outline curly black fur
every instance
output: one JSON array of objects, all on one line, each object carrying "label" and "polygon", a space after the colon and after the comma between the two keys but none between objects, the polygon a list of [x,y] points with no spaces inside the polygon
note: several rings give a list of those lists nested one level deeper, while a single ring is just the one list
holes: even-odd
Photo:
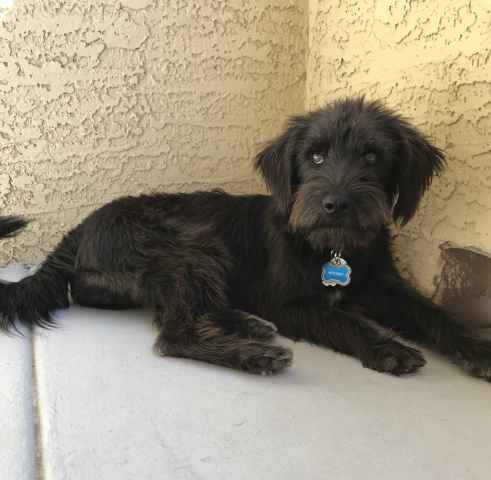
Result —
[{"label": "curly black fur", "polygon": [[[51,325],[51,312],[67,306],[69,286],[75,303],[102,308],[127,308],[141,306],[153,309],[160,332],[154,349],[161,354],[187,357],[256,372],[277,372],[292,363],[289,349],[268,344],[277,330],[288,337],[307,340],[357,357],[369,368],[398,375],[416,371],[426,362],[420,352],[396,341],[392,331],[441,352],[477,375],[491,380],[491,342],[476,337],[411,287],[399,275],[392,256],[389,226],[392,220],[405,224],[411,219],[434,174],[443,169],[443,154],[410,124],[378,103],[351,99],[331,103],[321,110],[292,118],[283,134],[266,146],[256,157],[256,165],[273,195],[232,196],[220,191],[185,194],[159,194],[117,199],[94,212],[64,238],[34,275],[17,283],[0,285],[1,328],[13,329],[16,317],[28,325]],[[351,285],[344,287],[324,287],[320,279],[322,265],[331,258],[332,250],[340,251],[354,270]],[[7,217],[0,220],[0,235],[10,235],[23,226],[20,219]]]}]

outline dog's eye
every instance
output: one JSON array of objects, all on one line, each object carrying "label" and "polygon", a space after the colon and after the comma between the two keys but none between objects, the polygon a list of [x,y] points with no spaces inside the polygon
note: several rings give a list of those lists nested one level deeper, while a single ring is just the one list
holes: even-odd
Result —
[{"label": "dog's eye", "polygon": [[375,153],[367,153],[365,156],[366,163],[369,165],[375,165],[376,163],[377,158]]},{"label": "dog's eye", "polygon": [[318,153],[314,153],[312,156],[312,162],[316,165],[320,165],[324,163],[324,159],[323,155]]}]

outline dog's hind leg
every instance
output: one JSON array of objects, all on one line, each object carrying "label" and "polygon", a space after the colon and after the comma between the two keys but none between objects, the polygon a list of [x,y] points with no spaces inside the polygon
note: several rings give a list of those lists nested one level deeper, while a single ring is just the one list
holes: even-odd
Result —
[{"label": "dog's hind leg", "polygon": [[70,288],[72,297],[75,303],[85,306],[106,309],[124,309],[133,308],[140,305],[138,281],[129,274],[102,273],[91,271],[77,271],[71,282]]}]

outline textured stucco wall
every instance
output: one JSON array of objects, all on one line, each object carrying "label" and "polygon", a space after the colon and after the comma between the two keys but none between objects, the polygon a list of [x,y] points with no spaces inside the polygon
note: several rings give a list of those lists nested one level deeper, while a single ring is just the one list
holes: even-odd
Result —
[{"label": "textured stucco wall", "polygon": [[122,0],[118,1],[18,0],[0,18],[0,212],[28,213],[35,221],[17,241],[1,243],[0,263],[13,259],[29,261],[40,260],[62,233],[97,206],[118,195],[153,190],[189,190],[222,186],[232,192],[248,192],[261,188],[249,165],[258,145],[278,131],[288,114],[318,106],[341,95],[365,94],[370,98],[380,98],[412,120],[448,153],[448,169],[434,184],[417,217],[397,236],[397,252],[406,273],[427,290],[433,290],[433,276],[438,272],[439,244],[446,240],[491,251],[491,7],[489,0],[383,0],[263,0],[252,2],[237,0]]},{"label": "textured stucco wall", "polygon": [[335,1],[311,0],[309,12],[309,61],[307,71],[307,107],[314,107],[340,95],[366,94],[368,98],[379,98],[409,118],[447,152],[448,170],[434,181],[431,193],[427,196],[417,217],[397,237],[397,252],[406,273],[427,291],[433,291],[433,278],[440,269],[438,244],[448,240],[464,246],[473,245],[491,253],[491,2],[487,0],[383,0],[351,0]]},{"label": "textured stucco wall", "polygon": [[1,242],[0,264],[10,260],[35,261],[41,259],[66,230],[99,205],[117,196],[155,190],[183,191],[220,186],[235,192],[247,192],[261,187],[251,170],[251,160],[259,145],[278,131],[285,116],[304,109],[307,24],[307,0],[257,0],[251,3],[240,0],[15,0],[12,7],[0,12],[0,213],[24,213],[35,220],[26,232],[13,241]]}]

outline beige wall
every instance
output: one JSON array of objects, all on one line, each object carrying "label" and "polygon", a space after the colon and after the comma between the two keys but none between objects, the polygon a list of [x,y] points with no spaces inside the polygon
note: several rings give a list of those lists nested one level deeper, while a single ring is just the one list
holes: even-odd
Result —
[{"label": "beige wall", "polygon": [[35,220],[28,231],[13,241],[1,243],[0,264],[13,259],[30,262],[41,259],[67,229],[96,207],[116,196],[154,190],[190,190],[220,186],[235,192],[247,192],[261,188],[250,167],[252,158],[260,143],[277,131],[279,118],[304,109],[307,21],[306,0],[257,0],[251,3],[240,0],[76,0],[15,0],[13,7],[0,14],[0,213],[25,213]]},{"label": "beige wall", "polygon": [[370,98],[379,98],[411,119],[448,154],[448,170],[436,180],[418,215],[397,237],[397,253],[406,272],[428,291],[433,290],[433,277],[438,272],[439,244],[449,240],[464,246],[473,245],[491,252],[491,2],[487,0],[421,0],[417,1],[385,0],[334,1],[310,0],[309,23],[309,38],[310,56],[307,71],[307,107],[314,107],[340,95],[365,94]]},{"label": "beige wall", "polygon": [[379,98],[414,121],[448,153],[449,167],[443,176],[437,179],[418,216],[397,236],[398,255],[406,272],[428,291],[438,270],[438,244],[447,240],[491,250],[491,5],[488,0],[389,1],[377,0],[262,0],[248,3],[241,0],[131,0],[111,1],[15,0],[14,7],[4,13],[0,27],[0,212],[24,213],[36,219],[28,232],[12,242],[2,242],[0,263],[13,259],[28,261],[40,260],[63,232],[100,204],[119,195],[152,190],[190,190],[220,185],[233,192],[246,192],[261,189],[249,166],[259,144],[280,129],[287,114],[318,106],[338,96],[364,93],[370,98]]}]

